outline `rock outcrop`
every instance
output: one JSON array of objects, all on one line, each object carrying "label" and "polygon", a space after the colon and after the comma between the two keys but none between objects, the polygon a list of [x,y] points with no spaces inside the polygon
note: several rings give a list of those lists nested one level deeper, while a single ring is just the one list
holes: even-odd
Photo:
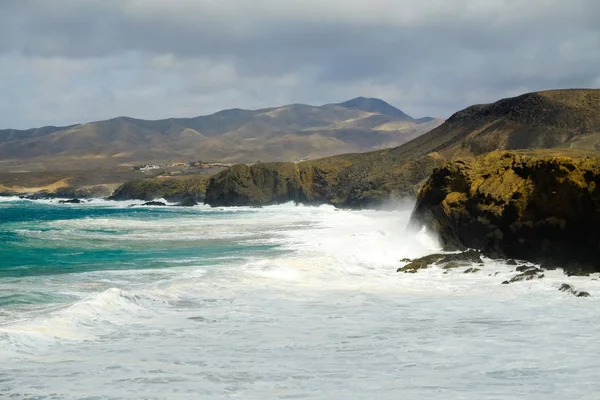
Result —
[{"label": "rock outcrop", "polygon": [[126,183],[117,188],[109,198],[111,200],[141,200],[148,201],[163,198],[170,202],[180,202],[192,200],[198,202],[203,202],[205,194],[206,186],[209,176],[207,175],[188,175],[190,176],[168,177],[159,177],[133,180]]},{"label": "rock outcrop", "polygon": [[163,207],[168,205],[167,204],[163,202],[157,201],[150,201],[140,205],[143,206],[159,206]]},{"label": "rock outcrop", "polygon": [[64,200],[60,200],[59,203],[62,204],[79,204],[83,202],[83,201],[77,198],[72,198],[74,199]]},{"label": "rock outcrop", "polygon": [[519,274],[513,277],[509,280],[503,281],[502,284],[508,284],[517,282],[521,282],[528,281],[536,279],[541,279],[545,277],[542,270],[538,268],[532,267],[534,268],[529,268],[523,271]]},{"label": "rock outcrop", "polygon": [[600,271],[600,160],[597,153],[568,150],[536,150],[520,152],[493,152],[477,158],[462,159],[447,163],[435,170],[420,192],[411,220],[412,225],[424,225],[440,234],[440,238],[447,249],[475,248],[492,257],[515,258],[540,263],[547,268],[562,267],[570,273],[585,271]]},{"label": "rock outcrop", "polygon": [[588,292],[580,291],[575,290],[574,287],[568,284],[563,284],[559,287],[559,291],[569,293],[575,296],[576,297],[590,297],[590,295]]},{"label": "rock outcrop", "polygon": [[[474,264],[478,264],[482,265],[483,261],[479,252],[475,250],[467,250],[467,251],[456,253],[443,253],[433,254],[412,260],[405,259],[404,262],[409,262],[405,266],[398,268],[396,272],[415,273],[422,269],[425,269],[435,264],[442,266],[442,268],[447,270],[455,268],[468,266]],[[479,272],[478,268],[471,267],[466,270],[465,273],[470,273]]]},{"label": "rock outcrop", "polygon": [[362,154],[352,154],[299,163],[261,163],[250,166],[244,165],[237,165],[212,177],[206,189],[206,203],[212,206],[247,206],[283,203],[292,201],[307,204],[332,204],[339,207],[360,208],[383,205],[387,202],[415,197],[419,186],[436,166],[442,162],[435,154],[425,156],[415,160],[396,156],[393,149]]},{"label": "rock outcrop", "polygon": [[[220,173],[211,179],[207,187],[206,202],[211,205],[232,206],[240,206],[283,203],[291,201],[302,202],[307,202],[313,188],[307,180],[302,181],[301,176],[305,176],[310,169],[301,168],[293,163],[263,163],[250,166],[242,164],[233,166],[228,170]],[[315,193],[314,197],[319,196]]]}]

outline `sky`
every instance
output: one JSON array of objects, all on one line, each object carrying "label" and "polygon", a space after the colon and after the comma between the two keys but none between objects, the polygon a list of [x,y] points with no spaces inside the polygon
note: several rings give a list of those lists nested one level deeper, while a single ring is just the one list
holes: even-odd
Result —
[{"label": "sky", "polygon": [[230,108],[252,109],[297,103],[318,105],[343,101],[360,96],[381,98],[415,117],[446,117],[467,106],[538,90],[575,87],[600,88],[600,0],[209,0],[0,0],[0,128],[27,128],[48,125],[63,125],[126,116],[149,119],[203,115]]}]

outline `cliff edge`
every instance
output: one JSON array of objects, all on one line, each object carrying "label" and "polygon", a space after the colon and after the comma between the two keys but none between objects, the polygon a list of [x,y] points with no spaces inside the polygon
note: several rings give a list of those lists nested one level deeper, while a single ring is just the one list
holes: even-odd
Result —
[{"label": "cliff edge", "polygon": [[489,256],[521,259],[539,263],[546,268],[563,267],[572,273],[600,271],[600,159],[598,153],[569,150],[535,150],[517,152],[497,151],[475,158],[460,159],[447,163],[436,169],[420,191],[411,219],[412,225],[425,226],[438,233],[447,249],[470,248],[479,249]]}]

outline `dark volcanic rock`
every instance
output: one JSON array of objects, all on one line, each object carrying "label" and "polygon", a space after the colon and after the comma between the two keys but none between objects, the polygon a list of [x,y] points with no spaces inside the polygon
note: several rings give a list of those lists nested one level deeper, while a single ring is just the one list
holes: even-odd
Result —
[{"label": "dark volcanic rock", "polygon": [[150,201],[143,204],[141,205],[144,206],[167,206],[167,204],[163,202],[157,201]]},{"label": "dark volcanic rock", "polygon": [[559,289],[559,291],[566,292],[573,292],[574,290],[573,286],[572,286],[568,284],[562,284]]},{"label": "dark volcanic rock", "polygon": [[543,270],[536,268],[532,268],[534,269],[529,269],[515,276],[509,280],[501,282],[504,284],[508,284],[517,282],[528,281],[536,279],[542,279],[546,275],[542,274]]},{"label": "dark volcanic rock", "polygon": [[79,204],[83,202],[79,199],[75,198],[74,199],[64,200],[60,200],[59,203],[64,204]]},{"label": "dark volcanic rock", "polygon": [[433,254],[412,260],[408,264],[403,267],[398,268],[397,272],[414,273],[418,272],[421,269],[427,268],[433,264],[439,264],[446,270],[454,268],[463,267],[473,263],[483,263],[480,252],[474,250],[468,250],[460,253],[438,254]]},{"label": "dark volcanic rock", "polygon": [[263,163],[251,166],[242,164],[236,165],[212,178],[207,186],[206,201],[209,205],[229,206],[241,206],[284,203],[292,201],[297,202],[308,202],[310,188],[304,186],[298,169],[294,163]]},{"label": "dark volcanic rock", "polygon": [[538,150],[526,152],[495,152],[473,159],[457,160],[436,169],[419,194],[417,203],[410,222],[416,225],[424,224],[430,229],[438,232],[446,249],[476,248],[493,258],[515,258],[541,263],[544,268],[560,267],[571,273],[600,271],[600,163],[596,153],[566,151],[547,151]]},{"label": "dark volcanic rock", "polygon": [[516,282],[527,281],[535,279],[539,279],[544,278],[545,275],[540,272],[544,272],[540,269],[534,268],[535,269],[530,269],[512,278],[508,281],[508,283],[512,283]]},{"label": "dark volcanic rock", "polygon": [[171,202],[181,202],[190,198],[197,202],[203,202],[207,183],[209,178],[209,175],[186,175],[188,176],[170,177],[161,177],[140,179],[129,181],[117,188],[109,198],[111,200],[140,200],[149,201],[159,198],[163,198]]},{"label": "dark volcanic rock", "polygon": [[575,290],[574,287],[568,284],[562,284],[559,289],[560,291],[564,292],[569,293],[577,297],[590,297],[590,295],[588,292],[578,291]]}]

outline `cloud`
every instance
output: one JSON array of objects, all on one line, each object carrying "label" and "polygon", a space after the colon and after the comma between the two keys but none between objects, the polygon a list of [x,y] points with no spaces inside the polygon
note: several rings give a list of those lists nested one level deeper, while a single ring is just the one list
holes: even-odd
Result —
[{"label": "cloud", "polygon": [[0,101],[0,118],[5,126],[26,127],[45,124],[63,124],[127,115],[144,118],[199,115],[230,107],[255,108],[298,102],[317,104],[344,100],[360,95],[381,97],[414,116],[445,116],[472,103],[486,102],[527,91],[563,87],[594,87],[600,79],[600,28],[596,19],[600,12],[600,2],[593,0],[556,1],[552,0],[493,0],[476,2],[465,0],[352,0],[341,2],[334,0],[180,0],[167,2],[155,0],[25,0],[17,2],[0,0],[0,90],[11,95]]}]

